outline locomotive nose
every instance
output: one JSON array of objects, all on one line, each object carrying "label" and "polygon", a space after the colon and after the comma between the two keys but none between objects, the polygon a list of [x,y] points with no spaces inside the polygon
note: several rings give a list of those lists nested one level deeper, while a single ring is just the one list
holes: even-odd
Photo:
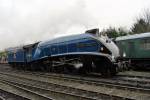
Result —
[{"label": "locomotive nose", "polygon": [[[112,61],[114,59],[115,60],[118,56],[119,58],[119,49],[116,45],[112,40],[108,39],[108,37],[103,36],[102,35],[100,39],[99,37],[99,39],[107,49],[111,52],[112,57]],[[103,49],[102,47],[101,49]]]},{"label": "locomotive nose", "polygon": [[115,60],[118,56],[119,58],[119,49],[113,41],[110,42],[112,43],[107,44],[107,48],[111,51],[112,55],[112,60]]}]

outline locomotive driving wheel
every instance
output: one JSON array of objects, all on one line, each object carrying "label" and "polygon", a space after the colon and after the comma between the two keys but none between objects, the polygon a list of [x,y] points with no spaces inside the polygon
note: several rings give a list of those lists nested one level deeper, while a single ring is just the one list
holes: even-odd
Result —
[{"label": "locomotive driving wheel", "polygon": [[79,73],[83,74],[87,74],[91,72],[92,70],[92,57],[90,56],[81,56],[80,58],[82,63],[82,67],[79,69]]},{"label": "locomotive driving wheel", "polygon": [[116,68],[117,67],[113,66],[113,63],[106,59],[96,59],[94,62],[94,63],[96,67],[96,72],[97,72],[101,73],[102,77],[110,77],[115,75],[116,73]]}]

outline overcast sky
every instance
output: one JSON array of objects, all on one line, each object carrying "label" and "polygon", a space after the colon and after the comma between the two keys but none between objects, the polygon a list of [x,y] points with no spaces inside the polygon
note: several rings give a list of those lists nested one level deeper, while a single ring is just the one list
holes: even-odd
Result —
[{"label": "overcast sky", "polygon": [[121,26],[126,28],[129,29],[134,22],[136,17],[145,9],[149,8],[150,6],[150,0],[0,0],[0,50],[9,47],[31,43],[42,40],[45,40],[57,37],[63,35],[82,33],[87,29],[96,28],[94,27],[102,29],[111,26],[117,27]]}]

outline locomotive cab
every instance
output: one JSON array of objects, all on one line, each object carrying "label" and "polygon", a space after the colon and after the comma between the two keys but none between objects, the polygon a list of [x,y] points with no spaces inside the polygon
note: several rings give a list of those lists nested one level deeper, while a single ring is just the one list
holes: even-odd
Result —
[{"label": "locomotive cab", "polygon": [[31,62],[33,59],[34,53],[36,49],[36,47],[39,42],[36,43],[27,45],[23,47],[25,54],[25,62]]},{"label": "locomotive cab", "polygon": [[97,68],[96,67],[97,72],[99,70],[101,73],[102,74],[105,76],[110,75],[115,75],[117,72],[118,67],[118,63],[117,59],[120,55],[119,53],[119,49],[113,41],[106,36],[101,34],[100,34],[98,29],[94,29],[86,31],[88,35],[89,34],[92,34],[94,37],[99,43],[100,44],[99,49],[99,54],[101,54],[101,56],[97,56],[99,57],[95,60],[94,61],[95,64]]},{"label": "locomotive cab", "polygon": [[105,35],[102,35],[99,31],[99,29],[91,29],[93,30],[88,30],[84,32],[88,34],[93,34],[94,35],[97,40],[98,38],[98,41],[100,41],[102,45],[99,50],[99,52],[111,55],[112,61],[115,62],[116,62],[116,59],[120,56],[119,51],[119,49],[113,41]]}]

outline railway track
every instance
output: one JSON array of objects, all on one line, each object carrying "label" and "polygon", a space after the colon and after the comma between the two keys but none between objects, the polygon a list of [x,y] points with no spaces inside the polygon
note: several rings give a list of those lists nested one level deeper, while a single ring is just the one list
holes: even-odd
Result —
[{"label": "railway track", "polygon": [[[69,94],[61,92],[63,91],[58,91],[50,90],[53,88],[49,89],[46,89],[46,86],[45,88],[38,85],[31,83],[33,84],[24,82],[23,83],[10,80],[6,79],[8,80],[4,79],[0,79],[1,81],[7,84],[11,85],[15,86],[14,85],[18,87],[26,89],[26,90],[36,94],[42,97],[43,98],[38,98],[38,100],[54,100],[52,99],[60,100],[64,100],[62,99],[66,100],[70,100],[71,97],[72,99],[73,100],[78,100],[76,99],[81,100],[79,99],[86,100],[95,100],[94,98],[82,97],[84,96]],[[67,98],[65,98],[66,96],[67,94]],[[57,87],[56,85],[55,88]],[[35,100],[37,100],[36,98]],[[52,97],[54,98],[51,98]]]},{"label": "railway track", "polygon": [[[1,79],[0,80],[0,88],[2,88],[6,95],[5,94],[5,98],[3,94],[3,100],[53,100],[51,98],[44,96],[33,91],[31,91],[25,88],[15,84],[13,84],[5,80]],[[11,97],[11,98],[8,97],[12,96]]]},{"label": "railway track", "polygon": [[133,83],[131,84],[137,87],[140,87],[150,89],[150,77],[137,76],[127,75],[118,75],[118,78],[114,79],[115,80],[120,79],[118,80],[122,80],[126,82]]},{"label": "railway track", "polygon": [[15,94],[2,89],[0,89],[0,100],[30,100],[25,97],[18,95]]},{"label": "railway track", "polygon": [[[17,86],[26,88],[28,90],[33,92],[34,91],[39,91],[38,94],[41,94],[52,97],[55,99],[59,100],[63,100],[61,99],[64,98],[64,100],[94,100],[100,99],[107,100],[109,99],[114,100],[114,99],[116,100],[120,100],[124,99],[124,100],[128,99],[126,100],[132,100],[129,98],[121,97],[108,94],[101,93],[92,91],[85,90],[83,89],[75,88],[68,86],[60,85],[52,83],[48,83],[40,81],[29,79],[21,77],[20,78],[8,75],[5,74],[5,75],[0,74],[0,80],[6,82],[6,83],[11,85],[14,84],[12,85],[17,85]],[[66,97],[68,98],[65,98]]]},{"label": "railway track", "polygon": [[30,71],[26,72],[23,74],[35,75],[41,77],[49,78],[54,79],[60,80],[67,81],[77,82],[91,85],[100,86],[108,87],[115,88],[113,87],[120,89],[134,91],[138,91],[148,93],[150,93],[150,78],[149,81],[146,77],[146,81],[144,77],[143,76],[141,80],[139,77],[135,79],[135,76],[131,77],[133,76],[124,76],[120,75],[114,78],[106,79],[98,77],[99,78],[93,78],[92,76],[92,78],[84,76],[85,77],[81,76],[77,76],[61,74],[54,74],[48,73],[44,74],[46,73],[34,72],[28,72]]},{"label": "railway track", "polygon": [[[104,79],[103,80],[101,80],[102,82],[100,82],[100,80],[97,81],[90,78],[88,78],[88,79],[84,77],[84,78],[83,77],[72,77],[73,76],[63,75],[63,74],[58,75],[58,74],[44,74],[44,73],[39,73],[39,72],[31,73],[31,72],[25,72],[26,73],[20,72],[20,74],[26,74],[30,76],[35,76],[39,78],[48,78],[46,80],[49,80],[50,79],[51,81],[55,82],[54,80],[51,79],[57,79],[57,80],[61,80],[62,83],[63,81],[71,82],[73,84],[73,83],[80,83],[80,84],[84,84],[85,86],[86,84],[90,86],[103,86],[103,87],[108,87],[113,89],[122,89],[122,90],[125,90],[126,92],[137,92],[137,93],[141,92],[141,91],[147,94],[146,95],[145,94],[139,95],[135,97],[133,95],[128,97],[128,96],[127,97],[126,96],[123,96],[123,97],[120,96],[120,97],[118,96],[120,98],[124,99],[125,98],[125,99],[139,99],[139,98],[145,98],[145,99],[142,100],[146,100],[146,99],[149,100],[149,99],[146,98],[149,98],[149,93],[150,93],[150,90],[149,89],[145,89],[145,88],[137,88],[138,87],[124,86],[124,85],[116,85],[114,82],[110,84],[110,83],[108,83],[108,79],[105,80],[104,82]],[[111,94],[105,93],[102,92],[100,93],[100,92],[95,92],[95,94],[93,94],[92,92],[90,93],[90,91],[87,92],[87,90],[84,90],[85,91],[90,95],[91,94],[95,95],[95,99],[97,96],[98,98],[104,98],[105,97],[106,98],[106,97],[108,98],[111,99],[111,98],[117,98],[117,96]],[[13,74],[13,77],[15,77],[15,78],[18,77],[19,78],[25,77],[24,75],[23,76],[19,76],[19,77],[17,76],[16,72]],[[47,84],[48,85],[49,84],[49,86],[51,85],[52,86],[52,84],[54,84],[54,83],[45,83],[45,82],[40,84]],[[39,80],[37,81],[37,80],[34,80],[34,81],[37,81],[36,84],[42,82],[42,81],[39,81]],[[0,73],[5,75],[11,75],[7,73]],[[73,89],[69,89],[73,91],[77,91],[75,90],[76,88],[74,88],[74,90]],[[99,95],[103,95],[104,97],[101,97],[101,96],[99,97]],[[86,94],[86,97],[91,97]],[[29,83],[32,83],[32,82],[29,82]],[[55,85],[58,85],[58,84],[55,84]],[[69,93],[72,93],[69,91]],[[64,85],[62,85],[63,87]],[[82,94],[83,92],[81,92]],[[96,95],[97,93],[98,95]],[[106,96],[104,96],[105,94]],[[15,79],[15,80],[17,80]],[[107,82],[106,81],[107,80]],[[67,90],[65,89],[65,90]],[[19,73],[19,72],[18,73]],[[12,74],[11,74],[12,75]],[[57,83],[57,82],[56,82]],[[58,86],[57,86],[58,87]],[[82,89],[83,90],[83,89]],[[125,93],[125,92],[124,92]],[[85,94],[84,94],[85,95]],[[107,94],[107,95],[106,94]],[[133,96],[133,97],[132,96]],[[91,99],[92,99],[92,98]]]},{"label": "railway track", "polygon": [[137,71],[126,71],[124,72],[120,72],[118,75],[120,76],[127,77],[131,77],[134,78],[132,77],[139,78],[150,79],[150,73],[149,72],[145,72],[141,71],[143,72]]},{"label": "railway track", "polygon": [[[127,99],[137,99],[141,100],[142,97],[142,100],[149,100],[150,96],[150,91],[149,87],[150,83],[146,80],[149,80],[149,77],[140,76],[130,75],[118,75],[118,76],[111,79],[106,79],[98,77],[93,76],[91,77],[87,76],[89,77],[84,76],[72,75],[61,74],[47,73],[25,71],[9,70],[5,71],[3,71],[7,73],[1,73],[8,75],[8,73],[14,75],[14,77],[19,77],[16,75],[20,75],[20,79],[22,77],[26,77],[26,76],[30,77],[35,76],[41,79],[42,81],[45,77],[46,81],[46,82],[51,81],[58,83],[57,85],[61,83],[67,82],[67,86],[69,82],[70,83],[78,83],[87,85],[92,86],[103,87],[107,87],[111,89],[109,90],[119,89],[124,90],[124,94],[126,94],[126,92],[133,94],[133,92],[136,92],[137,94],[137,96],[129,95],[131,96],[118,96],[119,97]],[[109,94],[105,92],[104,91],[99,93],[99,90],[97,93],[104,96],[102,96],[98,98],[105,98],[103,97],[109,98],[109,99],[113,97],[116,98],[117,96],[116,94]],[[55,80],[59,80],[60,81],[59,83]],[[34,79],[37,81],[37,80],[35,77]],[[44,82],[43,84],[45,84]],[[103,95],[107,95],[105,96]],[[96,95],[95,97],[97,97]]]},{"label": "railway track", "polygon": [[119,75],[117,76],[128,78],[132,78],[139,79],[144,80],[142,79],[146,80],[150,80],[150,76],[146,76],[134,75]]}]

